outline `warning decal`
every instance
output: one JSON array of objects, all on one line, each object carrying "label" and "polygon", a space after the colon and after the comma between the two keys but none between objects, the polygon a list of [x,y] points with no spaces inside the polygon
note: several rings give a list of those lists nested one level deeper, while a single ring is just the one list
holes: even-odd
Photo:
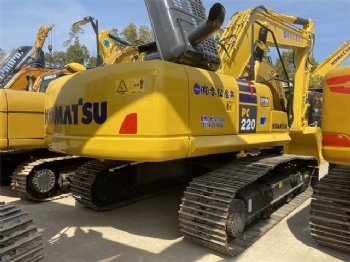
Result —
[{"label": "warning decal", "polygon": [[125,80],[121,80],[121,81],[116,91],[119,93],[123,94],[127,92],[128,92],[127,86],[126,85],[124,81]]}]

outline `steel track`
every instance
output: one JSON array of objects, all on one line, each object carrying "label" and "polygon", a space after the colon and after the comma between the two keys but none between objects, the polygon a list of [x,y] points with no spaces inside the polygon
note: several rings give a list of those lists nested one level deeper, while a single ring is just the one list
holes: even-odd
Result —
[{"label": "steel track", "polygon": [[0,261],[29,261],[33,262],[38,261],[44,261],[44,246],[41,234],[37,230],[33,223],[32,219],[28,217],[27,213],[22,212],[21,210],[13,205],[0,202]]},{"label": "steel track", "polygon": [[56,188],[47,193],[42,194],[38,193],[34,193],[28,188],[27,183],[28,176],[30,175],[33,170],[45,164],[56,164],[56,162],[60,162],[60,165],[64,166],[66,164],[79,158],[80,157],[74,156],[64,156],[54,157],[50,156],[46,157],[43,157],[39,155],[21,163],[15,170],[12,175],[12,181],[11,186],[21,198],[25,198],[34,201],[39,202],[43,202],[50,201],[66,197],[69,195],[69,187],[60,188]]},{"label": "steel track", "polygon": [[341,166],[337,166],[332,170],[316,184],[312,197],[309,221],[311,230],[311,234],[315,242],[321,245],[337,249],[348,252],[350,252],[350,167]]},{"label": "steel track", "polygon": [[161,186],[152,183],[140,185],[126,189],[122,196],[114,202],[103,205],[96,204],[94,193],[94,184],[98,176],[109,169],[120,169],[129,165],[136,165],[140,163],[136,162],[115,161],[111,160],[100,161],[96,159],[88,162],[78,168],[71,180],[71,191],[73,196],[77,202],[89,208],[102,212],[110,211],[115,209],[121,207],[162,194],[181,188],[184,188],[184,184],[181,180],[171,181],[161,181]]},{"label": "steel track", "polygon": [[[233,256],[240,254],[291,212],[312,195],[309,190],[301,194],[272,214],[269,219],[260,221],[258,223],[245,228],[243,235],[235,238],[230,237],[227,232],[227,222],[230,218],[230,206],[238,190],[245,187],[260,178],[280,164],[287,164],[293,161],[304,161],[309,164],[314,165],[315,161],[310,158],[306,158],[290,155],[285,155],[268,158],[264,157],[246,158],[235,160],[229,164],[219,169],[194,179],[187,188],[182,199],[179,212],[180,226],[185,238],[189,240],[223,253]],[[285,196],[271,204],[270,208],[276,209],[282,205],[286,200],[288,196]],[[302,187],[299,185],[291,195],[302,191]],[[251,221],[255,221],[254,217]]]}]

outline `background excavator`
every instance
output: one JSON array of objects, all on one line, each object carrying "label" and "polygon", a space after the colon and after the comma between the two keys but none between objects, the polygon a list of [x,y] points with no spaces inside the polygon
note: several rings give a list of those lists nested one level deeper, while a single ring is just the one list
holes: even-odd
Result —
[{"label": "background excavator", "polygon": [[[76,63],[72,63],[61,69],[57,69],[46,75],[42,76],[38,76],[38,81],[34,84],[30,81],[34,78],[28,78],[28,91],[12,89],[0,89],[0,97],[1,105],[0,112],[1,124],[0,129],[1,183],[6,184],[12,181],[12,187],[21,197],[36,200],[44,201],[68,191],[69,187],[68,176],[69,172],[75,170],[84,160],[80,158],[56,154],[47,150],[44,144],[44,96],[48,83],[58,75],[63,75],[72,74],[85,69],[85,67]],[[31,128],[22,128],[26,126]]]},{"label": "background excavator", "polygon": [[325,76],[328,71],[332,69],[336,68],[343,62],[347,59],[350,54],[350,40],[344,43],[335,51],[323,61],[318,65],[311,75],[311,79],[309,99],[311,105],[308,116],[309,122],[320,127],[322,126],[322,115],[323,93],[323,89],[325,81]]},{"label": "background excavator", "polygon": [[[94,158],[80,167],[72,178],[71,184],[73,195],[79,203],[96,210],[110,210],[124,200],[128,201],[164,181],[196,177],[185,190],[179,213],[181,231],[187,239],[227,254],[235,255],[240,253],[258,238],[250,229],[250,225],[261,218],[266,219],[280,206],[279,214],[271,219],[265,229],[279,221],[295,208],[298,202],[307,199],[307,193],[302,193],[307,187],[311,176],[318,171],[318,164],[321,158],[321,133],[319,127],[310,127],[306,118],[307,110],[310,105],[307,100],[309,79],[311,66],[308,62],[314,42],[313,24],[311,20],[278,14],[261,6],[247,10],[233,26],[229,23],[222,34],[223,46],[227,52],[219,52],[211,35],[218,30],[224,21],[225,11],[221,4],[215,4],[211,9],[207,20],[201,1],[145,0],[157,42],[139,46],[139,51],[144,53],[143,61],[136,63],[116,64],[89,70],[70,76],[62,77],[51,83],[46,93],[45,112],[45,143],[51,151]],[[267,46],[288,49],[296,50],[296,76],[287,98],[285,107],[278,91],[268,84],[255,81]],[[237,157],[238,152],[258,148],[263,149],[258,156]],[[266,154],[272,152],[285,145],[285,154]],[[297,202],[291,200],[299,194]],[[250,45],[242,45],[243,40]],[[249,70],[246,75],[247,63]]]},{"label": "background excavator", "polygon": [[[37,35],[35,42],[32,48],[28,46],[21,47],[11,52],[7,55],[6,59],[1,60],[0,65],[0,87],[2,88],[23,89],[27,88],[28,78],[32,78],[34,82],[38,76],[48,72],[51,68],[46,67],[44,59],[44,52],[41,50],[49,33],[55,25],[53,24],[47,27],[45,26],[40,26]],[[53,47],[49,46],[50,53]]]},{"label": "background excavator", "polygon": [[137,45],[126,40],[122,38],[116,36],[110,33],[107,29],[104,29],[99,32],[98,38],[99,40],[99,48],[103,61],[103,65],[110,65],[118,63],[127,62],[133,62],[139,60],[143,60],[139,53]]},{"label": "background excavator", "polygon": [[332,69],[336,68],[347,59],[350,54],[350,41],[348,41],[344,43],[330,55],[318,65],[311,75],[311,77],[315,77],[317,76],[325,78],[326,73]]},{"label": "background excavator", "polygon": [[[27,91],[34,91],[34,93],[23,92],[19,93],[14,90],[3,90],[3,107],[2,111],[4,118],[9,111],[9,117],[3,132],[1,133],[3,142],[0,153],[1,153],[3,162],[2,183],[6,183],[11,180],[12,187],[21,197],[38,201],[46,201],[55,196],[68,192],[69,188],[69,175],[81,164],[86,160],[84,158],[80,158],[64,156],[47,151],[43,143],[43,114],[44,94],[49,84],[53,81],[63,76],[86,70],[83,65],[76,63],[69,63],[63,68],[58,68],[52,69],[41,75],[27,78]],[[104,65],[129,61],[133,61],[138,54],[137,47],[123,39],[113,36],[106,30],[102,30],[99,35],[99,43]],[[18,123],[24,123],[21,121],[25,121],[35,127],[31,131],[18,129]],[[121,46],[117,46],[112,39],[113,39]],[[6,128],[9,132],[5,132]]]},{"label": "background excavator", "polygon": [[[71,63],[62,68],[53,69],[44,74],[27,77],[27,92],[5,89],[0,91],[1,102],[0,117],[2,125],[0,131],[0,150],[1,162],[0,183],[6,183],[12,179],[12,187],[20,196],[34,200],[44,201],[51,197],[68,191],[69,185],[69,171],[74,170],[82,163],[82,159],[65,157],[57,154],[49,153],[44,149],[43,138],[43,116],[44,94],[50,82],[63,76],[85,70],[85,66],[75,63]],[[31,261],[42,261],[44,256],[44,246],[42,238],[32,221],[26,214],[14,206],[0,202],[0,222],[2,226],[0,230],[0,235],[4,236],[1,241],[0,261],[26,260]],[[103,30],[99,40],[104,42],[104,48],[100,48],[105,64],[129,61],[129,56],[137,55],[139,51],[134,52],[135,47],[128,48],[129,43],[120,38],[114,37],[119,44],[124,42],[125,46],[117,47],[109,36],[107,31]],[[32,47],[21,47],[6,55],[2,54],[0,60],[1,69],[14,68],[19,65]],[[26,124],[32,129],[19,129],[19,124]],[[19,76],[17,80],[22,82],[24,73]],[[107,41],[111,41],[109,45],[110,49],[106,49]],[[11,174],[16,165],[17,169]],[[123,48],[120,52],[118,48]],[[130,57],[131,62],[134,57]]]},{"label": "background excavator", "polygon": [[350,125],[348,113],[349,113],[350,95],[350,66],[343,67],[330,70],[326,75],[323,96],[322,132],[323,132],[322,148],[323,156],[330,164],[329,173],[315,185],[312,197],[310,215],[310,223],[311,233],[314,240],[321,245],[345,251],[350,253],[350,149]]}]

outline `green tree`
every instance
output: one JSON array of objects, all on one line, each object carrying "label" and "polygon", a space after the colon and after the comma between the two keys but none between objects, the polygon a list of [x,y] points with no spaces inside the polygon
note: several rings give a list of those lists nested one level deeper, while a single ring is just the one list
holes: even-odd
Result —
[{"label": "green tree", "polygon": [[85,45],[81,45],[79,41],[79,36],[80,34],[84,34],[84,30],[81,27],[77,26],[72,26],[70,31],[69,34],[69,39],[67,40],[63,43],[63,47],[67,47],[67,50],[64,57],[60,57],[61,59],[61,63],[64,60],[65,64],[74,62],[79,63],[85,65],[86,61],[87,63],[90,58],[90,55],[88,50],[86,46]]},{"label": "green tree", "polygon": [[63,67],[66,63],[67,65],[66,56],[66,52],[60,51],[56,51],[52,53],[52,55],[49,53],[45,53],[45,61],[50,65],[48,66],[55,67]]},{"label": "green tree", "polygon": [[309,87],[311,89],[323,89],[325,84],[325,79],[324,77],[319,75],[315,75],[310,78]]},{"label": "green tree", "polygon": [[70,31],[69,34],[69,39],[67,40],[63,43],[63,47],[67,47],[68,48],[72,43],[73,41],[74,45],[78,40],[79,43],[79,34],[84,34],[85,32],[81,27],[77,26],[72,26]]},{"label": "green tree", "polygon": [[135,24],[131,22],[128,26],[123,29],[120,35],[128,41],[133,43],[138,38],[137,33],[137,28]]},{"label": "green tree", "polygon": [[86,61],[87,63],[90,58],[90,55],[88,50],[86,46],[80,44],[78,39],[76,39],[74,43],[67,48],[66,57],[66,62],[69,63],[74,62],[79,63],[85,65]]},{"label": "green tree", "polygon": [[131,22],[128,26],[124,28],[120,34],[121,37],[127,40],[132,43],[138,44],[140,42],[144,42],[144,43],[153,41],[154,39],[154,35],[152,30],[151,30],[146,26],[140,26],[138,29],[135,24]]},{"label": "green tree", "polygon": [[[293,79],[294,79],[295,73],[294,56],[294,52],[292,51],[283,51],[281,55],[282,57],[283,63],[287,73],[290,80]],[[281,79],[287,80],[287,77],[282,64],[281,60],[278,58],[277,58],[274,66],[275,66],[277,74],[278,74]]]},{"label": "green tree", "polygon": [[96,67],[96,57],[95,56],[91,56],[88,61],[87,65],[86,66],[90,68],[92,67]]},{"label": "green tree", "polygon": [[[295,76],[295,53],[292,51],[283,51],[281,55],[282,57],[283,63],[287,72],[289,80],[293,80]],[[276,71],[280,78],[286,80],[287,78],[284,70],[283,69],[282,63],[278,57],[275,62],[274,66],[276,69]],[[311,63],[312,67],[311,72],[317,67],[318,63],[312,56],[308,62]]]},{"label": "green tree", "polygon": [[146,26],[140,26],[138,32],[138,34],[139,40],[146,43],[154,41],[155,38],[154,35],[153,31],[151,30]]},{"label": "green tree", "polygon": [[117,36],[119,36],[119,32],[118,29],[114,28],[113,27],[110,31],[109,29],[110,34]]}]

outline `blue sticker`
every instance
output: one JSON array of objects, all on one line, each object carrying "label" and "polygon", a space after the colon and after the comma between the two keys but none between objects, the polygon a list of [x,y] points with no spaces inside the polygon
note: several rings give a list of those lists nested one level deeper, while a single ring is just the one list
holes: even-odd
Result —
[{"label": "blue sticker", "polygon": [[265,112],[264,116],[261,116],[260,119],[260,126],[265,126],[265,125],[267,121],[267,113]]},{"label": "blue sticker", "polygon": [[256,104],[257,102],[257,97],[255,95],[253,96],[249,94],[239,94],[239,101],[245,103],[251,103]]},{"label": "blue sticker", "polygon": [[201,93],[201,88],[199,84],[197,82],[194,86],[194,92],[197,96],[198,95]]}]

